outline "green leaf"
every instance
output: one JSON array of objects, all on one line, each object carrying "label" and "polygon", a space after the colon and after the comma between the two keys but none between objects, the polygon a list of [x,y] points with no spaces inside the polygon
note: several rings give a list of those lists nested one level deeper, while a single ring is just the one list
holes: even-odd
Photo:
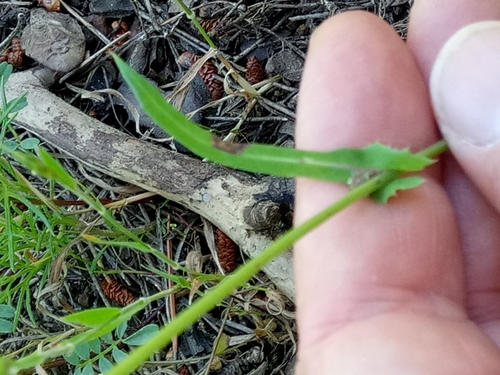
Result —
[{"label": "green leaf", "polygon": [[142,345],[149,341],[159,330],[158,326],[155,324],[150,324],[145,326],[122,341],[125,343],[132,346],[137,346]]},{"label": "green leaf", "polygon": [[117,318],[120,314],[121,309],[117,308],[97,308],[95,309],[87,310],[83,311],[63,317],[63,320],[70,323],[75,323],[84,325],[92,327],[101,325],[109,321]]},{"label": "green leaf", "polygon": [[7,153],[9,153],[16,150],[19,146],[19,145],[16,141],[10,140],[5,140],[2,144],[2,148],[1,150],[2,154]]},{"label": "green leaf", "polygon": [[113,337],[111,332],[107,332],[101,336],[102,341],[103,341],[108,344],[112,344],[114,341]]},{"label": "green leaf", "polygon": [[31,137],[23,140],[20,144],[20,146],[26,150],[32,150],[36,148],[40,143],[40,140],[37,138]]},{"label": "green leaf", "polygon": [[0,333],[11,333],[13,330],[13,323],[10,321],[0,318]]},{"label": "green leaf", "polygon": [[391,182],[390,183],[374,192],[371,196],[374,200],[380,203],[387,203],[388,199],[396,194],[400,190],[406,190],[418,187],[425,181],[424,178],[417,176],[406,177],[397,179]]},{"label": "green leaf", "polygon": [[79,344],[76,346],[74,351],[78,356],[79,357],[84,360],[88,360],[90,357],[90,348],[88,344],[89,343],[84,342],[80,344]]},{"label": "green leaf", "polygon": [[72,354],[67,355],[63,355],[63,356],[67,362],[75,366],[76,366],[80,363],[80,359],[78,355],[74,352],[70,353]]},{"label": "green leaf", "polygon": [[99,368],[101,373],[104,373],[112,369],[113,368],[113,364],[105,357],[100,357],[98,363]]},{"label": "green leaf", "polygon": [[10,76],[11,72],[12,74],[13,69],[12,65],[9,64],[5,62],[2,62],[0,65],[0,78],[3,78],[3,81],[6,82]]},{"label": "green leaf", "polygon": [[99,339],[95,339],[88,342],[89,347],[92,352],[97,354],[101,352],[101,342]]},{"label": "green leaf", "polygon": [[124,359],[128,356],[126,353],[115,347],[114,349],[113,347],[112,353],[113,359],[118,363]]},{"label": "green leaf", "polygon": [[19,97],[12,100],[7,103],[7,108],[9,113],[15,113],[20,111],[27,106],[27,101],[25,95],[23,95]]},{"label": "green leaf", "polygon": [[122,323],[116,328],[116,336],[118,339],[122,339],[123,338],[128,326],[128,321],[126,321]]},{"label": "green leaf", "polygon": [[339,149],[327,152],[308,151],[277,147],[268,145],[247,145],[223,142],[204,129],[186,119],[184,115],[173,108],[163,97],[153,85],[131,68],[116,55],[112,55],[122,75],[130,86],[141,106],[154,122],[192,151],[200,156],[217,163],[231,167],[251,172],[256,172],[286,177],[305,177],[346,183],[349,178],[351,170],[355,167],[383,170],[388,169],[394,169],[400,171],[419,171],[434,161],[423,156],[412,154],[407,150],[395,150],[379,144],[371,145],[362,149]]},{"label": "green leaf", "polygon": [[0,304],[0,318],[13,318],[15,314],[15,310],[12,306],[3,304]]},{"label": "green leaf", "polygon": [[217,344],[215,349],[215,353],[218,355],[222,354],[228,347],[229,345],[229,340],[230,340],[229,336],[224,333],[222,333]]},{"label": "green leaf", "polygon": [[94,371],[91,364],[89,362],[83,369],[81,373],[81,375],[93,375],[94,373]]}]

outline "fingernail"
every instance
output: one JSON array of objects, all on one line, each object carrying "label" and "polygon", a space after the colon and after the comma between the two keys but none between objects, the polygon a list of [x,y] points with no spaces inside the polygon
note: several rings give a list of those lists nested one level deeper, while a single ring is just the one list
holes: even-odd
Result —
[{"label": "fingernail", "polygon": [[459,31],[445,44],[438,57],[431,73],[430,84],[431,95],[437,120],[444,137],[451,141],[461,141],[480,146],[492,145],[500,141],[500,21],[486,21],[469,25]]}]

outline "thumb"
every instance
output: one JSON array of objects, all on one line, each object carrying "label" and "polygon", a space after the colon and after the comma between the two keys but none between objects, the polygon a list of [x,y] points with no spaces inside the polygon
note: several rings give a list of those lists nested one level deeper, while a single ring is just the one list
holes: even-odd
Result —
[{"label": "thumb", "polygon": [[500,21],[487,21],[472,24],[460,30],[447,41],[437,58],[431,74],[430,87],[436,117],[441,130],[454,155],[463,168],[494,206],[500,211]]}]

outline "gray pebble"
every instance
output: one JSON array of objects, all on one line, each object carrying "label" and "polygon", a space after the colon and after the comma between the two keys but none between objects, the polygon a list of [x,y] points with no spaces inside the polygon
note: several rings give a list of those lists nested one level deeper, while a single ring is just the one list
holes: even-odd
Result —
[{"label": "gray pebble", "polygon": [[80,64],[83,60],[85,52],[85,41],[83,33],[76,20],[70,16],[65,14],[54,12],[49,12],[40,8],[35,8],[31,10],[30,23],[24,30],[22,35],[21,42],[26,54],[42,65],[58,72],[69,72]]}]

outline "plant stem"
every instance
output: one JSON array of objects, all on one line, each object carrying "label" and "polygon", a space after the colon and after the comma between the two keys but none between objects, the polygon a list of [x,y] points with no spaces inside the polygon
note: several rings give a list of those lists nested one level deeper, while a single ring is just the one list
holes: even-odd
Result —
[{"label": "plant stem", "polygon": [[236,72],[227,59],[224,57],[210,37],[206,32],[201,25],[193,12],[185,4],[182,0],[176,0],[179,5],[188,18],[192,21],[194,25],[203,37],[212,50],[216,50],[216,56],[230,73],[233,78],[237,81],[251,98],[259,96],[259,94],[255,88]]},{"label": "plant stem", "polygon": [[[211,310],[226,297],[256,274],[264,265],[291,247],[293,243],[337,213],[355,202],[368,196],[381,187],[399,177],[402,173],[393,171],[386,171],[354,189],[337,201],[319,213],[276,240],[265,250],[226,278],[210,292],[196,302],[189,308],[183,311],[169,324],[165,326],[149,341],[144,345],[134,350],[122,361],[105,375],[120,375],[129,374],[136,369],[153,354],[168,344],[173,336],[177,336],[194,323],[203,315]],[[419,152],[421,156],[434,157],[447,150],[445,141],[440,141]]]},{"label": "plant stem", "polygon": [[195,15],[191,10],[190,8],[186,6],[183,0],[176,0],[178,4],[186,15],[188,19],[192,21],[194,25],[203,37],[207,43],[210,47],[211,48],[218,51],[217,47],[210,37],[203,28],[200,24]]}]

